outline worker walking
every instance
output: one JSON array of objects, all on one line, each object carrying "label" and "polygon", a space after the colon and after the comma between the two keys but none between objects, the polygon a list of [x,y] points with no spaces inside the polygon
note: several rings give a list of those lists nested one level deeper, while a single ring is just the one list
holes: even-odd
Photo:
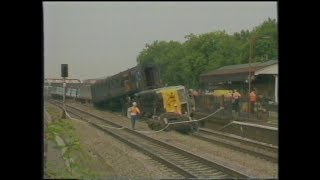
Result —
[{"label": "worker walking", "polygon": [[135,130],[135,121],[138,120],[140,113],[141,115],[139,108],[137,107],[137,103],[135,102],[133,102],[133,106],[129,108],[128,113],[130,113],[131,120],[132,124],[132,129]]}]

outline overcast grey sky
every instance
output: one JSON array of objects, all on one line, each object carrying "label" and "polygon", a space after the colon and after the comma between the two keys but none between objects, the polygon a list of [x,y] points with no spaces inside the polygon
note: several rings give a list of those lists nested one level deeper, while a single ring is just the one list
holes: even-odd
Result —
[{"label": "overcast grey sky", "polygon": [[175,41],[185,42],[184,36],[191,33],[196,34],[200,34],[220,30],[225,30],[230,34],[245,29],[252,30],[253,26],[257,26],[269,17],[277,19],[277,2],[43,2],[44,16],[44,73],[45,78],[60,78],[61,64],[69,64],[69,78],[85,79],[109,76],[132,67],[136,65],[136,59],[139,53],[144,47],[146,43],[151,43],[156,40]]}]

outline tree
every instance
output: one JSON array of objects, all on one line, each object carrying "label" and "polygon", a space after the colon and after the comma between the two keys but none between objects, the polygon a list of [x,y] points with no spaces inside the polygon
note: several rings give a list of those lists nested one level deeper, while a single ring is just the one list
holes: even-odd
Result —
[{"label": "tree", "polygon": [[273,39],[263,40],[256,41],[255,56],[256,61],[261,61],[278,58],[278,40],[277,23],[275,19],[271,19],[269,18],[260,25],[255,27],[252,31],[246,30],[242,30],[231,35],[227,34],[224,30],[205,33],[198,35],[191,33],[185,36],[186,41],[182,43],[174,41],[155,41],[151,44],[146,44],[146,46],[139,54],[136,61],[140,64],[151,63],[157,64],[160,68],[161,77],[164,83],[171,85],[177,85],[182,84],[195,89],[199,87],[199,77],[202,73],[214,70],[223,66],[236,64],[249,63],[249,55],[250,41],[253,37],[260,36],[269,36]]}]

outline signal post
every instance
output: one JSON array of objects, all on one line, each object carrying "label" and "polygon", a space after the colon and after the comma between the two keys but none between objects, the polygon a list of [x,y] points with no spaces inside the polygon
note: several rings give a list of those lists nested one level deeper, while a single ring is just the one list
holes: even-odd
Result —
[{"label": "signal post", "polygon": [[62,117],[60,117],[64,119],[66,118],[65,107],[65,102],[66,86],[66,77],[68,77],[68,64],[61,64],[61,76],[63,79],[63,108]]}]

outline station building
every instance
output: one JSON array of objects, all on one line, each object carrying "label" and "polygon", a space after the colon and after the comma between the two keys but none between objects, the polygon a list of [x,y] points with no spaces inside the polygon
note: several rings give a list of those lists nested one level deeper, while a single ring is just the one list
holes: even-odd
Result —
[{"label": "station building", "polygon": [[[267,99],[273,103],[278,104],[278,60],[270,60],[263,62],[251,63],[225,66],[210,72],[205,73],[200,75],[200,81],[204,87],[210,91],[223,89],[230,90],[236,89],[243,95],[248,95],[249,85],[249,79],[251,80],[251,89],[257,89],[257,94]],[[249,78],[249,74],[252,76]]]}]

